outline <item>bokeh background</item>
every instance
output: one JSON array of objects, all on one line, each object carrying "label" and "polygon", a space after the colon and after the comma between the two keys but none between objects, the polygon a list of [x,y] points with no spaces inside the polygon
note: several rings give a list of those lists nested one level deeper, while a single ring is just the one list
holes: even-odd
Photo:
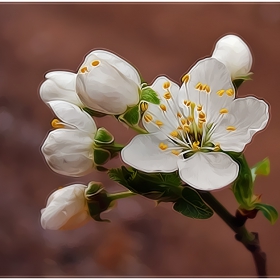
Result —
[{"label": "bokeh background", "polygon": [[[102,216],[111,219],[112,223],[100,223],[93,221],[81,228],[73,231],[44,231],[40,224],[40,209],[44,207],[49,194],[58,187],[76,182],[87,183],[92,180],[102,181],[111,192],[123,189],[108,179],[107,175],[96,171],[82,178],[74,178],[58,175],[49,169],[40,152],[40,147],[49,130],[53,115],[49,108],[39,99],[38,89],[46,72],[53,70],[65,70],[76,71],[84,56],[92,50],[100,48],[110,50],[124,58],[137,67],[147,82],[151,83],[158,75],[163,74],[178,82],[182,76],[197,60],[210,55],[217,40],[227,34],[237,34],[247,42],[253,54],[253,80],[243,84],[237,96],[255,95],[271,104],[271,120],[265,131],[257,134],[246,148],[245,153],[250,166],[268,156],[271,162],[271,173],[269,177],[257,178],[256,193],[262,193],[262,202],[271,204],[280,210],[279,170],[280,104],[280,4],[204,3],[94,3],[26,4],[0,3],[0,10],[0,234],[0,276],[207,276],[257,276],[251,254],[234,239],[234,234],[218,216],[214,215],[211,219],[204,221],[189,219],[173,211],[170,204],[163,204],[156,207],[154,202],[139,196],[122,200],[113,211]],[[267,253],[269,276],[280,276],[280,220],[273,227],[260,213],[257,218],[248,222],[248,230],[259,232],[262,249]],[[118,142],[126,143],[136,134],[109,117],[97,119],[98,126],[104,126],[114,134]],[[234,213],[237,205],[228,187],[213,194]],[[110,164],[117,167],[121,162],[117,159]]]}]

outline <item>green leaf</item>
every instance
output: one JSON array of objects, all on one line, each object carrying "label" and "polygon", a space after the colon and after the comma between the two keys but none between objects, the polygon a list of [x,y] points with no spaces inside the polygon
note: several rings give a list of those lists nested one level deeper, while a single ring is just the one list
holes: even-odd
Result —
[{"label": "green leaf", "polygon": [[96,165],[102,165],[106,163],[111,157],[111,156],[110,152],[104,149],[100,148],[94,148],[94,153],[93,151],[94,157],[94,161]]},{"label": "green leaf", "polygon": [[146,87],[142,89],[141,96],[141,101],[145,101],[155,104],[160,104],[160,99],[159,99],[157,94],[153,89],[149,87]]},{"label": "green leaf", "polygon": [[107,115],[107,114],[95,111],[89,108],[85,107],[83,108],[82,109],[90,115],[96,117],[103,117]]},{"label": "green leaf", "polygon": [[270,162],[268,158],[265,158],[260,162],[255,165],[251,170],[253,181],[254,181],[257,175],[262,175],[266,176],[269,175],[270,171]]},{"label": "green leaf", "polygon": [[274,224],[276,221],[278,217],[278,213],[276,209],[273,206],[265,204],[259,203],[254,204],[254,206],[256,207],[254,208],[260,210],[263,214],[270,222],[272,224]]},{"label": "green leaf", "polygon": [[239,153],[231,152],[227,152],[227,153],[233,160],[239,164],[239,171],[238,176],[234,183],[233,184],[232,189],[234,194],[237,201],[241,206],[243,208],[247,210],[250,210],[254,208],[252,205],[253,189],[253,180],[251,172],[251,170],[248,165],[244,155]]},{"label": "green leaf", "polygon": [[113,142],[114,140],[114,136],[108,131],[104,128],[99,128],[96,133],[94,139],[97,144],[109,144]]},{"label": "green leaf", "polygon": [[140,115],[139,106],[137,103],[137,105],[133,107],[128,109],[125,113],[119,116],[119,120],[120,120],[132,126],[133,126],[137,125],[140,119]]},{"label": "green leaf", "polygon": [[210,218],[213,214],[213,210],[207,206],[201,198],[200,196],[195,190],[188,187],[184,187],[182,191],[181,198],[176,201],[173,206],[173,209],[178,212],[184,215],[185,216],[196,219],[206,219]]}]

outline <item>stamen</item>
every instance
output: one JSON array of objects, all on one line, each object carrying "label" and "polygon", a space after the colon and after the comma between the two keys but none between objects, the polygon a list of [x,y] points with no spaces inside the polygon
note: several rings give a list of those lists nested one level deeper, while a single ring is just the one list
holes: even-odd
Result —
[{"label": "stamen", "polygon": [[184,104],[187,106],[190,106],[191,102],[191,101],[184,100]]},{"label": "stamen", "polygon": [[172,150],[171,152],[173,152],[171,153],[177,156],[181,153],[180,152],[176,150]]},{"label": "stamen", "polygon": [[166,93],[162,96],[166,99],[170,99],[171,98],[171,94],[168,92]]},{"label": "stamen", "polygon": [[175,130],[171,132],[170,135],[174,137],[177,137],[178,136],[178,132]]},{"label": "stamen", "polygon": [[220,114],[224,114],[228,113],[228,110],[226,108],[222,108],[220,111]]},{"label": "stamen", "polygon": [[235,131],[236,129],[236,127],[232,126],[228,126],[226,129],[226,130],[231,131]]},{"label": "stamen", "polygon": [[177,127],[178,130],[182,130],[183,128],[180,126]]},{"label": "stamen", "polygon": [[160,142],[159,147],[161,150],[166,150],[168,147],[166,144],[162,143],[161,144]]},{"label": "stamen", "polygon": [[187,120],[186,119],[182,119],[181,121],[182,125],[186,124]]},{"label": "stamen", "polygon": [[226,90],[227,95],[229,96],[233,96],[234,94],[234,93],[233,89],[229,88],[231,89]]},{"label": "stamen", "polygon": [[206,85],[206,92],[209,93],[211,89],[210,89],[209,85]]},{"label": "stamen", "polygon": [[91,66],[96,66],[100,64],[101,63],[97,60],[93,61],[91,64],[93,65]]},{"label": "stamen", "polygon": [[197,89],[201,90],[202,86],[203,85],[199,82],[195,87],[195,89]]},{"label": "stamen", "polygon": [[201,111],[202,109],[202,105],[197,105],[197,111]]},{"label": "stamen", "polygon": [[177,115],[177,117],[181,118],[182,117],[181,113],[178,112]]},{"label": "stamen", "polygon": [[51,123],[52,127],[55,128],[64,128],[65,127],[61,122],[59,119],[53,119]]},{"label": "stamen", "polygon": [[200,142],[199,141],[195,141],[195,143],[194,141],[192,145],[194,150],[198,150],[200,147],[199,146]]},{"label": "stamen", "polygon": [[171,82],[167,81],[163,84],[163,88],[165,89],[168,89],[170,87],[170,83]]},{"label": "stamen", "polygon": [[84,73],[89,72],[87,67],[86,66],[80,69],[81,74],[82,73]]},{"label": "stamen", "polygon": [[221,144],[217,143],[214,148],[213,151],[218,151],[222,148],[220,148],[220,145]]},{"label": "stamen", "polygon": [[162,126],[163,124],[164,123],[158,120],[154,122],[159,126]]},{"label": "stamen", "polygon": [[190,127],[188,126],[184,126],[183,128],[185,132],[189,133],[190,131]]},{"label": "stamen", "polygon": [[186,119],[190,122],[193,122],[194,118],[191,116],[190,116]]},{"label": "stamen", "polygon": [[190,78],[189,74],[187,74],[182,77],[182,82],[187,83],[188,82]]},{"label": "stamen", "polygon": [[202,85],[202,90],[206,90],[207,84],[203,84],[205,85]]},{"label": "stamen", "polygon": [[164,104],[160,104],[160,108],[164,111],[166,111],[166,106]]},{"label": "stamen", "polygon": [[223,95],[225,91],[226,90],[220,89],[222,90],[217,91],[217,95],[222,96],[223,96]]},{"label": "stamen", "polygon": [[148,103],[146,102],[142,102],[140,106],[142,112],[145,112],[148,108]]},{"label": "stamen", "polygon": [[199,117],[200,119],[204,119],[205,117],[205,112],[204,114],[201,110],[199,113]]},{"label": "stamen", "polygon": [[153,117],[151,115],[147,114],[144,116],[144,120],[147,122],[148,122],[152,121]]}]

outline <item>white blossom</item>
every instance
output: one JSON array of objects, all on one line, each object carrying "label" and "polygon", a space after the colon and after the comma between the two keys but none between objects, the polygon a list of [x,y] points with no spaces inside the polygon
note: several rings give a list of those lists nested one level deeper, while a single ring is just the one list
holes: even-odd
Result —
[{"label": "white blossom", "polygon": [[140,77],[136,69],[127,62],[112,53],[101,50],[96,50],[87,55],[78,72],[76,88],[79,96],[83,103],[89,108],[99,112],[116,115],[124,113],[128,107],[136,105],[139,101],[140,82],[141,83]]},{"label": "white blossom", "polygon": [[135,168],[149,173],[154,172],[172,172],[178,170],[181,179],[192,187],[203,190],[210,190],[222,188],[236,179],[239,169],[238,164],[222,151],[242,152],[246,144],[250,142],[254,134],[265,127],[269,119],[268,106],[264,101],[251,97],[235,99],[235,91],[228,71],[224,64],[213,58],[208,58],[198,62],[182,79],[183,83],[182,88],[165,77],[158,77],[151,87],[157,92],[161,100],[161,105],[148,104],[148,108],[143,115],[143,125],[150,134],[137,135],[121,152],[123,161]]},{"label": "white blossom", "polygon": [[252,64],[252,56],[249,48],[245,42],[239,37],[234,35],[228,35],[221,38],[216,44],[215,48],[211,57],[215,58],[224,64],[228,69],[231,75],[232,80],[239,78],[237,77],[242,77],[247,76],[250,71]]},{"label": "white blossom", "polygon": [[81,184],[75,184],[59,189],[50,195],[47,202],[46,208],[41,210],[41,224],[44,229],[55,230],[65,230],[74,229],[83,225],[90,220],[90,217],[87,205],[85,196],[85,192],[86,186]]}]

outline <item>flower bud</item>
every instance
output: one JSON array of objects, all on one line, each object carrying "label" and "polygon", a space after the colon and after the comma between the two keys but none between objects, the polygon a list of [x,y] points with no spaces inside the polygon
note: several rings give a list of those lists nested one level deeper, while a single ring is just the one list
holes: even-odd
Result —
[{"label": "flower bud", "polygon": [[51,194],[47,202],[46,208],[41,210],[41,224],[44,229],[55,230],[65,230],[74,229],[83,225],[91,218],[89,214],[85,196],[85,192],[86,186],[81,184],[74,184],[58,190]]},{"label": "flower bud", "polygon": [[96,111],[108,114],[118,115],[124,113],[127,109],[127,108],[135,105],[139,102],[140,78],[136,70],[128,63],[117,56],[109,52],[98,50],[90,53],[85,59],[77,74],[76,87],[77,93],[84,104],[89,108]]},{"label": "flower bud", "polygon": [[228,69],[231,75],[231,79],[234,80],[248,75],[252,65],[252,56],[248,46],[246,44],[240,37],[233,35],[228,35],[221,38],[216,44],[215,48],[213,52],[212,57],[218,60],[224,64]]}]

